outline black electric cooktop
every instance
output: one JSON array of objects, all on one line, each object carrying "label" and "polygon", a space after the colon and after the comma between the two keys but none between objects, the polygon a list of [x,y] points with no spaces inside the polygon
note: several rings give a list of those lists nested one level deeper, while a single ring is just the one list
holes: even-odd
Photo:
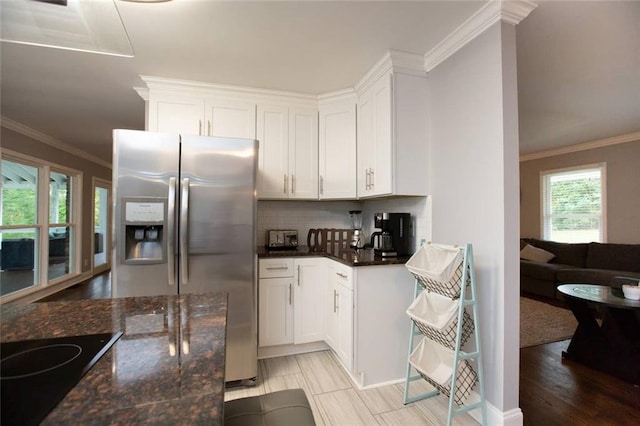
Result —
[{"label": "black electric cooktop", "polygon": [[79,381],[83,376],[109,349],[121,336],[122,332],[97,334],[1,343],[0,348],[0,360],[1,408],[0,421],[1,425],[28,425],[40,423],[47,415]]}]

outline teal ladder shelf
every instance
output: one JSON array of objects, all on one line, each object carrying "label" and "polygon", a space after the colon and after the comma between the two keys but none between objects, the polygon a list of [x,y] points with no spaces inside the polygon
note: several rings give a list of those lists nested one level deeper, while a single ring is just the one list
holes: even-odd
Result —
[{"label": "teal ladder shelf", "polygon": [[[472,244],[467,244],[463,247],[432,244],[428,244],[434,247],[451,250],[457,249],[462,251],[462,259],[453,276],[448,282],[441,282],[422,274],[414,268],[410,267],[411,259],[406,266],[416,278],[415,283],[414,300],[420,296],[422,292],[434,292],[453,301],[457,299],[457,323],[452,320],[449,330],[439,331],[412,320],[409,347],[409,359],[419,350],[418,346],[427,344],[431,345],[422,350],[425,356],[437,356],[436,352],[447,351],[448,355],[453,350],[452,372],[450,384],[446,386],[430,377],[428,372],[421,371],[408,361],[403,402],[407,404],[435,396],[442,393],[449,397],[447,425],[451,425],[453,417],[477,409],[481,409],[482,425],[488,425],[484,392],[483,368],[478,327],[478,310]],[[410,385],[419,380],[427,380],[436,390],[410,397]],[[474,352],[465,352],[461,349],[465,342],[473,334],[475,347]],[[480,398],[477,402],[466,404],[464,403],[475,386]],[[472,367],[468,360],[475,360],[477,373]]]}]

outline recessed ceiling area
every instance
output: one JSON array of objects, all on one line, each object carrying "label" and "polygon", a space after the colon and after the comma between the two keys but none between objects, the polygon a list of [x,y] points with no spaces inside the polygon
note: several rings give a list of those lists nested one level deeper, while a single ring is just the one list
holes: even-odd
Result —
[{"label": "recessed ceiling area", "polygon": [[[425,54],[483,6],[486,1],[365,2],[355,1],[333,2],[231,2],[178,0],[150,4],[115,1],[135,53],[134,59],[2,42],[1,49],[1,115],[110,162],[111,154],[111,131],[115,128],[144,129],[144,102],[132,88],[144,85],[138,76],[145,75],[318,94],[353,86],[389,49]],[[640,2],[608,2],[543,2],[517,27],[518,47],[520,131],[521,152],[531,152],[640,130],[640,113],[638,105],[640,57],[638,48],[640,13]]]}]

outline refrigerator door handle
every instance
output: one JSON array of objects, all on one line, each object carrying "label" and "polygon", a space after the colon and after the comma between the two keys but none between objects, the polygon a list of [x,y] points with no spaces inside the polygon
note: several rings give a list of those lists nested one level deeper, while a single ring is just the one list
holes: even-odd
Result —
[{"label": "refrigerator door handle", "polygon": [[175,212],[176,190],[176,177],[171,177],[169,181],[167,212],[167,252],[168,274],[168,281],[169,285],[176,285],[175,256]]},{"label": "refrigerator door handle", "polygon": [[188,284],[189,279],[188,262],[188,231],[189,229],[188,220],[189,192],[190,178],[183,178],[181,186],[181,197],[180,220],[181,225],[180,232],[180,260],[181,284]]}]

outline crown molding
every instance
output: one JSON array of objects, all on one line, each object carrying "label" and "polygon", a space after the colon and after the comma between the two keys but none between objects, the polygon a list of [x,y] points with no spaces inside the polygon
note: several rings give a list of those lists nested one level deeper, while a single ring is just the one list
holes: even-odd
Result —
[{"label": "crown molding", "polygon": [[299,93],[293,92],[234,85],[184,80],[142,75],[138,76],[147,84],[147,93],[139,88],[134,88],[143,99],[151,90],[155,91],[170,92],[184,95],[186,92],[199,97],[220,96],[231,96],[236,97],[241,96],[254,98],[285,98],[300,102],[308,103],[310,102],[317,103],[317,95]]},{"label": "crown molding", "polygon": [[340,90],[320,94],[317,96],[319,105],[331,102],[338,102],[342,101],[347,102],[357,102],[357,94],[354,88],[348,88]]},{"label": "crown molding", "polygon": [[31,138],[45,144],[65,152],[92,162],[107,168],[112,169],[112,164],[84,151],[58,140],[50,136],[29,127],[6,117],[0,115],[0,126],[4,127],[15,132]]},{"label": "crown molding", "polygon": [[145,102],[149,100],[149,90],[148,88],[140,87],[135,87],[133,88],[136,92]]},{"label": "crown molding", "polygon": [[640,141],[640,132],[634,132],[632,133],[591,141],[568,146],[526,154],[520,155],[520,162],[528,161],[538,159],[573,153],[593,149],[606,147],[619,144],[637,141]]},{"label": "crown molding", "polygon": [[376,64],[372,66],[369,70],[354,86],[357,92],[365,90],[371,86],[376,81],[385,74],[391,71],[426,77],[426,72],[424,68],[424,58],[420,55],[412,53],[393,50],[388,50]]},{"label": "crown molding", "polygon": [[537,3],[527,0],[491,0],[457,28],[436,46],[424,55],[424,68],[428,72],[437,66],[487,29],[494,24],[501,21],[514,25],[516,25],[529,15],[533,10],[537,8]]}]

